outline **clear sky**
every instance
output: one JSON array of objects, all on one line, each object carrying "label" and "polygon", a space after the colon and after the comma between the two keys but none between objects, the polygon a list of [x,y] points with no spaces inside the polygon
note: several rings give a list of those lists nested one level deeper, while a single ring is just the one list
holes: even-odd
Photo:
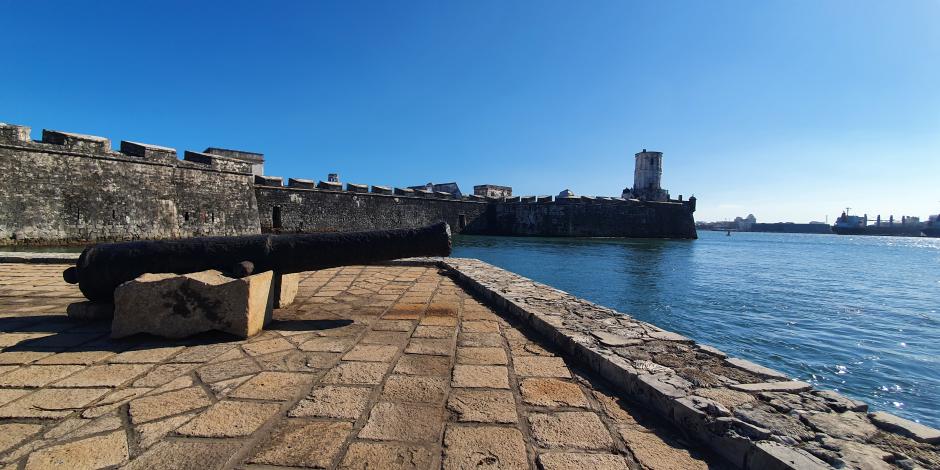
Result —
[{"label": "clear sky", "polygon": [[699,197],[698,220],[719,220],[752,213],[761,221],[830,220],[847,206],[860,213],[926,216],[940,211],[940,1],[561,1],[231,1],[0,1],[0,38],[4,44],[0,77],[0,121],[32,126],[35,139],[44,128],[86,133],[193,150],[216,146],[263,152],[268,175],[318,179],[337,171],[343,181],[398,186],[457,181],[465,192],[482,183],[512,185],[516,194],[555,194],[566,188],[587,195],[616,195],[632,184],[633,154],[644,148],[664,151],[664,185],[672,194]]}]

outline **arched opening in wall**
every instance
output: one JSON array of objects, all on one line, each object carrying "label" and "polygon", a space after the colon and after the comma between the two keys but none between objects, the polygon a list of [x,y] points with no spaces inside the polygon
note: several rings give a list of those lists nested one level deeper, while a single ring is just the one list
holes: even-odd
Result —
[{"label": "arched opening in wall", "polygon": [[280,231],[282,228],[282,208],[279,206],[274,206],[272,210],[272,229],[275,231]]},{"label": "arched opening in wall", "polygon": [[464,214],[458,214],[458,229],[462,231],[466,226],[466,215]]}]

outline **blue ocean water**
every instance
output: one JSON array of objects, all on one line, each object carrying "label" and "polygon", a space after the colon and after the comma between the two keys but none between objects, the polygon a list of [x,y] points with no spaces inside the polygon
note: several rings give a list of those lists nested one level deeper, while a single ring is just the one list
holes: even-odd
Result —
[{"label": "blue ocean water", "polygon": [[869,403],[873,409],[885,410],[934,427],[940,427],[940,239],[791,234],[702,232],[698,240],[520,238],[461,236],[455,240],[454,256],[477,258],[710,345],[732,354],[782,371],[791,376]]}]

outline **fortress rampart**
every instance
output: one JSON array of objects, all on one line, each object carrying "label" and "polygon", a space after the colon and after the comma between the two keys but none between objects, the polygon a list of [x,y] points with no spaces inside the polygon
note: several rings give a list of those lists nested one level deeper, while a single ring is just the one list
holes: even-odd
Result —
[{"label": "fortress rampart", "polygon": [[110,139],[44,129],[41,141],[30,141],[30,127],[0,125],[0,244],[54,244],[143,239],[155,239],[210,235],[240,235],[258,233],[259,221],[249,164],[219,156],[188,151],[180,161],[174,149],[126,141],[121,142],[119,151],[112,151]]},{"label": "fortress rampart", "polygon": [[329,232],[424,226],[444,219],[456,233],[491,235],[616,237],[695,238],[694,201],[644,201],[620,198],[528,196],[518,197],[455,196],[448,192],[289,178],[285,187],[283,178],[263,175],[263,154],[210,147],[205,152],[185,151],[181,160],[174,148],[124,141],[115,152],[108,138],[43,129],[41,141],[30,140],[30,127],[0,124],[0,244],[79,244],[110,241],[287,232]]},{"label": "fortress rampart", "polygon": [[675,201],[655,202],[614,198],[559,198],[543,197],[531,202],[502,202],[494,204],[488,229],[490,234],[505,235],[579,237],[693,238],[697,238],[693,217],[694,201]]},{"label": "fortress rampart", "polygon": [[[457,232],[485,233],[488,227],[486,216],[488,203],[481,201],[470,201],[403,195],[358,192],[355,187],[350,191],[296,187],[273,186],[260,184],[255,189],[259,207],[261,231],[265,233],[274,232],[322,232],[368,230],[389,228],[418,227],[444,220]],[[382,191],[388,188],[374,187]]]}]

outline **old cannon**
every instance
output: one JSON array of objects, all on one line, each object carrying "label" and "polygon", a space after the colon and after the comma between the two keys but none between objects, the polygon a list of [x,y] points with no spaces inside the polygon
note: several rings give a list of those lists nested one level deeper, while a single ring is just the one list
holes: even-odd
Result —
[{"label": "old cannon", "polygon": [[146,273],[173,273],[182,274],[214,269],[241,277],[256,272],[273,271],[284,274],[355,264],[360,264],[418,256],[448,256],[451,250],[450,229],[445,222],[420,228],[338,233],[207,237],[160,241],[141,241],[99,244],[86,248],[80,256],[76,266],[67,268],[62,274],[66,282],[78,285],[85,297],[92,301],[111,302],[117,287]]}]

